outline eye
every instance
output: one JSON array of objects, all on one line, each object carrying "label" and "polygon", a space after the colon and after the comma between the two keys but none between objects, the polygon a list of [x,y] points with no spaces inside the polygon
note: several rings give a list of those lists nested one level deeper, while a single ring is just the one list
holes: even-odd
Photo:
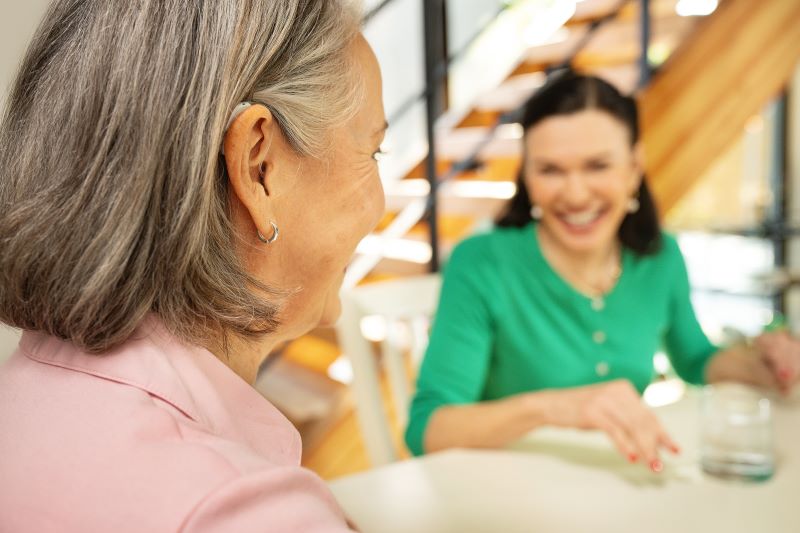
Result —
[{"label": "eye", "polygon": [[378,150],[373,153],[371,157],[376,161],[380,161],[388,155],[388,152],[384,151],[381,147]]},{"label": "eye", "polygon": [[594,171],[599,171],[606,170],[609,166],[608,162],[602,161],[593,161],[588,164],[588,169]]},{"label": "eye", "polygon": [[548,165],[546,166],[540,167],[539,172],[540,174],[547,175],[554,175],[558,173],[559,169],[554,166]]}]

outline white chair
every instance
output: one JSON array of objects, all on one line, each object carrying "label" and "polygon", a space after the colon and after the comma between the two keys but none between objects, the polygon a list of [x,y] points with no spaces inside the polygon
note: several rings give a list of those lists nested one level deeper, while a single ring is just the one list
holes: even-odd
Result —
[{"label": "white chair", "polygon": [[[412,366],[416,367],[427,345],[430,320],[437,306],[442,279],[437,273],[363,285],[342,292],[342,315],[337,326],[337,334],[341,348],[351,362],[353,369],[352,389],[354,393],[358,418],[369,457],[374,467],[396,461],[399,456],[393,440],[387,415],[384,408],[379,366],[383,367],[388,379],[393,407],[400,427],[405,427],[411,393],[406,355],[410,356]],[[364,336],[365,330],[371,336],[370,328],[378,329],[376,337],[380,337],[380,358],[376,357],[371,341]]]},{"label": "white chair", "polygon": [[21,335],[20,331],[0,323],[0,363],[1,363],[10,357],[12,353],[16,350]]}]

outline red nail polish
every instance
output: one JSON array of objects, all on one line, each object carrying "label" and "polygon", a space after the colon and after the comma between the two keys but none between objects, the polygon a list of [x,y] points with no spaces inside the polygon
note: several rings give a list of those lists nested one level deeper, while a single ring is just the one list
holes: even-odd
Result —
[{"label": "red nail polish", "polygon": [[657,473],[662,471],[663,469],[663,465],[660,460],[654,460],[650,463],[650,467],[652,471]]},{"label": "red nail polish", "polygon": [[790,378],[791,374],[789,370],[787,369],[783,369],[779,370],[778,375],[779,379],[786,381]]},{"label": "red nail polish", "polygon": [[638,457],[636,454],[632,453],[628,455],[628,459],[631,463],[635,463],[638,459]]},{"label": "red nail polish", "polygon": [[680,454],[681,451],[679,447],[677,446],[673,446],[672,445],[671,450],[674,454]]}]

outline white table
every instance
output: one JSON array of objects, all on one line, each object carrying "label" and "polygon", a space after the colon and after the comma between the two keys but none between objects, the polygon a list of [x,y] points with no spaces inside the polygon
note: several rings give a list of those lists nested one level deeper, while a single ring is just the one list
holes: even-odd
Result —
[{"label": "white table", "polygon": [[577,431],[541,430],[504,451],[452,450],[394,464],[331,482],[331,487],[340,504],[364,533],[573,532],[646,532],[715,533],[719,532],[800,533],[800,393],[789,399],[773,399],[778,464],[775,476],[769,481],[755,484],[720,480],[704,475],[698,467],[698,416],[699,394],[692,390],[677,403],[655,409],[667,429],[683,448],[683,453],[675,459],[665,458],[665,470],[656,476],[639,465],[630,465],[617,455],[604,435]]}]

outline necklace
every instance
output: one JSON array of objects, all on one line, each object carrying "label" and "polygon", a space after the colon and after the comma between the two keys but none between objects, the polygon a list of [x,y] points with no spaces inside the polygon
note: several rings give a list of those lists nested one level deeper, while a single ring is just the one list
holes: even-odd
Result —
[{"label": "necklace", "polygon": [[618,249],[612,256],[610,264],[600,276],[594,276],[591,280],[575,272],[572,278],[571,282],[576,289],[590,298],[592,308],[596,311],[600,311],[604,309],[605,305],[605,296],[614,288],[622,273],[621,257]]},{"label": "necklace", "polygon": [[622,268],[619,250],[617,250],[612,255],[610,263],[603,273],[590,279],[575,272],[575,278],[577,278],[579,289],[588,295],[593,298],[601,297],[607,294],[614,288],[622,273]]},{"label": "necklace", "polygon": [[[616,285],[622,274],[621,246],[617,244],[610,255],[607,264],[602,268],[600,273],[589,276],[570,266],[567,261],[559,261],[558,254],[554,255],[548,246],[547,239],[540,238],[540,248],[543,254],[554,270],[579,292],[583,294],[592,300],[592,307],[596,310],[603,310],[605,303],[604,298]],[[594,270],[591,274],[598,271]]]},{"label": "necklace", "polygon": [[610,269],[606,277],[602,278],[593,285],[587,284],[587,286],[590,290],[586,292],[591,299],[591,305],[594,310],[599,311],[605,308],[605,297],[616,285],[622,273],[622,268],[621,259],[618,252],[616,253]]}]

